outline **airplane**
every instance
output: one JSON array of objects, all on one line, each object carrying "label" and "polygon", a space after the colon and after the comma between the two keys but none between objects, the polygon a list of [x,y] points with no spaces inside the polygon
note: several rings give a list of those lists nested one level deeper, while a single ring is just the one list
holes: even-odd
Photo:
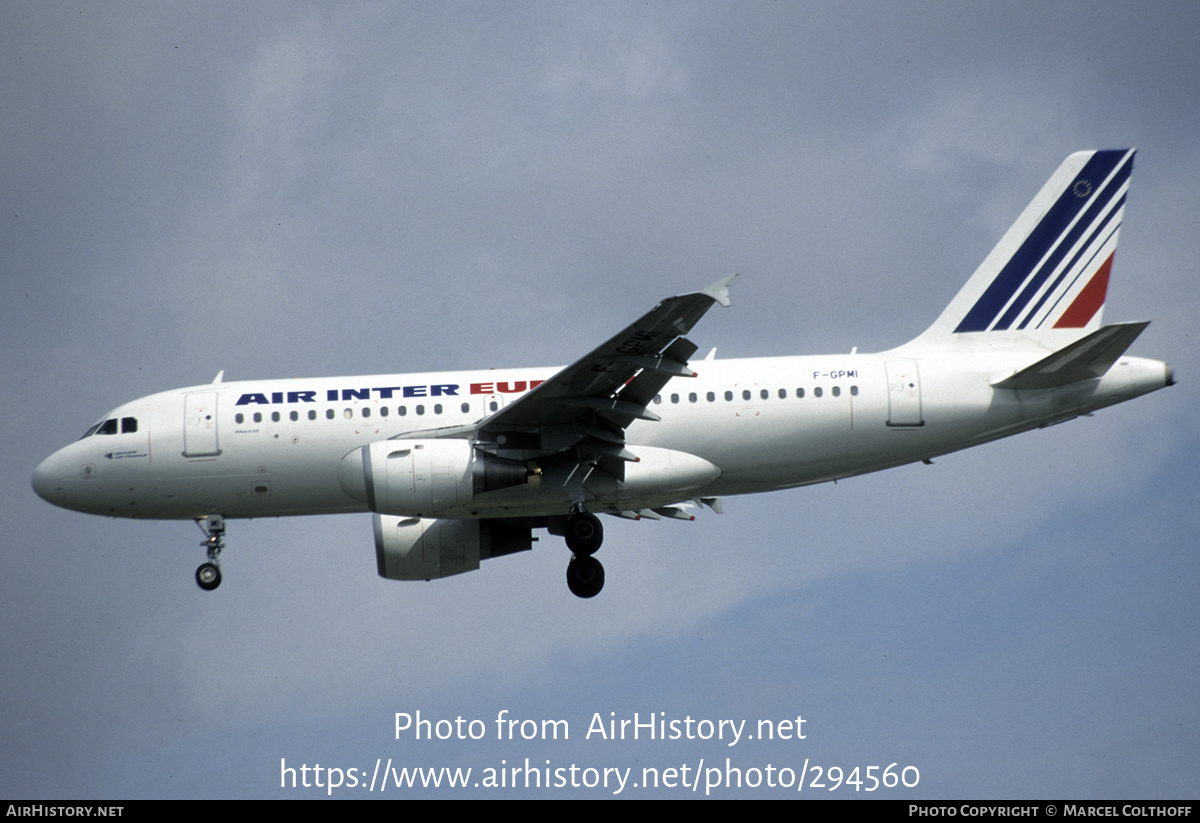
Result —
[{"label": "airplane", "polygon": [[599,513],[632,519],[691,519],[705,505],[720,514],[723,497],[822,483],[908,464],[1067,420],[1175,384],[1167,363],[1124,355],[1148,322],[1102,325],[1102,314],[1135,153],[1131,150],[1083,151],[1069,155],[937,319],[915,339],[884,352],[741,359],[692,358],[699,348],[686,337],[711,306],[728,306],[731,276],[699,292],[669,298],[570,366],[282,380],[222,381],[154,394],[116,408],[37,467],[31,481],[36,494],[57,506],[110,517],[196,520],[208,556],[195,573],[201,589],[217,589],[227,519],[339,513],[372,514],[378,574],[393,580],[428,580],[478,570],[481,561],[531,549],[536,528],[566,539],[568,589],[583,599],[600,593],[605,569],[594,556],[604,537]]}]

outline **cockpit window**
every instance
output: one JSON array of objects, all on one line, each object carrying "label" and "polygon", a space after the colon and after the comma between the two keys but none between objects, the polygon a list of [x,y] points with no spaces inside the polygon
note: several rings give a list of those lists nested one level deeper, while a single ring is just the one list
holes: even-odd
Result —
[{"label": "cockpit window", "polygon": [[138,429],[137,419],[132,417],[127,417],[119,419],[113,418],[96,423],[85,432],[81,439],[94,435],[114,435],[118,433],[135,433]]}]

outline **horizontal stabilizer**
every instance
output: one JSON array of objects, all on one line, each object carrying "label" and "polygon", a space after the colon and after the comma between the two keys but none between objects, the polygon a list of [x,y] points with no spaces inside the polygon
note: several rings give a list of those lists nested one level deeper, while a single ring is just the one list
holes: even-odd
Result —
[{"label": "horizontal stabilizer", "polygon": [[993,383],[994,387],[1014,390],[1051,388],[1103,376],[1148,325],[1148,321],[1105,326],[1008,377]]}]

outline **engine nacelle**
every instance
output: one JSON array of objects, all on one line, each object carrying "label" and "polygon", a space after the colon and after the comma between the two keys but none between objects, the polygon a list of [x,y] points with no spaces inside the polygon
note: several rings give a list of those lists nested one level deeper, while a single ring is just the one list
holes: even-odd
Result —
[{"label": "engine nacelle", "polygon": [[495,520],[442,520],[377,514],[374,518],[375,541],[379,576],[396,580],[426,580],[454,575],[478,569],[481,560],[532,549],[531,527],[511,526]]},{"label": "engine nacelle", "polygon": [[367,503],[369,509],[377,513],[430,517],[450,513],[471,503],[477,494],[527,483],[527,473],[524,463],[500,458],[477,451],[471,442],[460,439],[381,440],[352,451],[343,458],[339,470],[339,481],[346,493]]}]

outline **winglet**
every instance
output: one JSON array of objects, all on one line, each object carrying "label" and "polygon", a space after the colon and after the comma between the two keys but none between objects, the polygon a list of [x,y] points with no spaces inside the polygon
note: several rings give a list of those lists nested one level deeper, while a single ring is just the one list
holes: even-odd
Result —
[{"label": "winglet", "polygon": [[730,300],[729,287],[733,280],[740,275],[736,273],[714,284],[699,292],[712,298],[723,307],[730,307]]}]

